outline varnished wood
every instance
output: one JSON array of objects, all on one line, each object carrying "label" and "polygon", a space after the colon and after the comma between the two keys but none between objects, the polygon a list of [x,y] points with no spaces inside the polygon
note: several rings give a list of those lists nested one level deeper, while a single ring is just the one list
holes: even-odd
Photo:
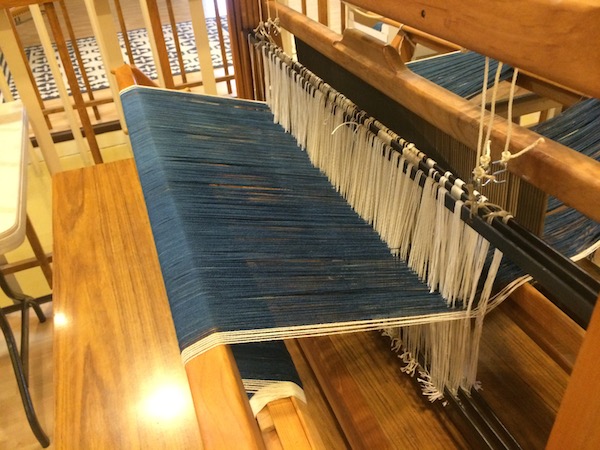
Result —
[{"label": "varnished wood", "polygon": [[[32,268],[39,267],[39,260],[34,257],[21,260],[17,262],[6,263],[0,265],[0,271],[5,275],[14,274],[14,273]],[[52,262],[52,256],[49,252],[44,256],[48,262]]]},{"label": "varnished wood", "polygon": [[[272,401],[259,412],[256,417],[267,450],[287,449],[292,450],[325,450],[332,447],[325,446],[309,415],[307,405],[292,396]],[[341,450],[343,447],[334,447]]]},{"label": "varnished wood", "polygon": [[114,70],[113,72],[116,78],[119,88],[123,89],[129,86],[135,85],[156,87],[156,84],[142,72],[137,68],[132,66],[126,65],[122,65]]},{"label": "varnished wood", "polygon": [[178,350],[177,342],[142,195],[133,160],[126,160],[60,174],[53,179],[54,268],[55,272],[54,293],[55,322],[54,351],[54,374],[56,419],[54,442],[56,448],[170,448],[192,449],[202,447],[189,388]]},{"label": "varnished wood", "polygon": [[[25,48],[21,39],[20,35],[17,30],[16,23],[12,16],[12,9],[8,11],[11,21],[11,27],[13,34],[13,39],[17,45],[21,54],[21,58],[24,62],[28,60],[27,56],[25,52]],[[42,98],[33,73],[29,64],[26,64],[26,70],[29,81],[32,87],[35,94],[35,98],[40,108],[44,109],[44,102]],[[48,117],[44,117],[46,124],[49,129],[52,129],[52,124]]]},{"label": "varnished wood", "polygon": [[66,75],[77,112],[83,128],[85,132],[85,137],[88,143],[94,162],[98,164],[103,162],[98,143],[88,114],[83,96],[80,89],[78,79],[73,67],[67,46],[56,11],[53,3],[48,3],[45,7],[46,13],[55,39],[55,43]]},{"label": "varnished wood", "polygon": [[[264,448],[261,434],[256,421],[253,417],[237,366],[230,349],[226,346],[218,346],[186,363],[186,370],[202,440],[206,448],[226,450],[233,447],[241,450],[246,449],[251,450]],[[155,84],[138,69],[124,64],[115,71],[116,78],[120,89],[139,84],[150,86]],[[138,184],[139,195],[142,189]]]},{"label": "varnished wood", "polygon": [[[64,0],[59,0],[59,4],[63,19],[71,42],[76,42],[76,38],[73,26]],[[80,79],[84,84],[87,96],[90,101],[94,101],[94,95],[93,90],[89,81],[89,78],[86,70],[80,70],[79,75]],[[72,48],[78,65],[81,69],[85,67],[81,52],[78,45],[73,45]],[[98,108],[94,106],[93,109],[95,118],[100,121],[100,114]]]},{"label": "varnished wood", "polygon": [[218,346],[195,358],[186,364],[186,369],[203,442],[207,449],[219,449],[226,450],[234,448],[241,450],[251,450],[264,448],[260,431],[251,411],[238,369],[230,349],[226,346]]},{"label": "varnished wood", "polygon": [[328,8],[328,1],[326,0],[318,0],[318,6],[317,4],[318,14],[318,22],[327,26],[329,25]]},{"label": "varnished wood", "polygon": [[530,338],[513,320],[506,312],[503,304],[486,317],[480,347],[480,353],[477,377],[482,383],[480,393],[493,410],[524,449],[544,449],[568,382],[568,374]]},{"label": "varnished wood", "polygon": [[593,314],[579,355],[553,429],[548,444],[548,450],[556,450],[570,448],[576,448],[582,450],[600,449],[600,416],[597,411],[600,400],[600,366],[598,362],[600,358],[600,309],[597,305]]},{"label": "varnished wood", "polygon": [[143,11],[150,43],[153,51],[156,62],[156,68],[160,86],[168,88],[174,88],[175,86],[172,73],[170,67],[166,45],[162,29],[160,11],[156,0],[139,0]]},{"label": "varnished wood", "polygon": [[[228,60],[227,55],[224,36],[222,22],[220,19],[216,20],[217,28],[217,33],[219,40],[221,56],[223,63],[223,68],[225,76],[228,77],[230,76],[230,64]],[[213,0],[215,10],[215,14],[217,18],[220,18],[222,13],[219,9],[218,0]],[[232,89],[231,82],[227,79],[227,89],[230,94],[233,92]],[[226,14],[226,11],[222,12]]]},{"label": "varnished wood", "polygon": [[[173,40],[176,50],[177,57],[179,68],[183,83],[187,82],[187,77],[180,44],[179,37],[179,33],[175,32],[173,34]],[[167,9],[168,13],[169,21],[172,30],[176,30],[176,23],[173,6],[171,0],[166,0]]]},{"label": "varnished wood", "polygon": [[120,0],[114,0],[114,3],[119,24],[121,34],[128,58],[129,64],[134,64],[133,53],[130,40],[127,32],[127,28],[123,11]]},{"label": "varnished wood", "polygon": [[283,446],[279,437],[272,418],[268,408],[265,407],[256,415],[256,419],[258,423],[266,450],[283,450]]},{"label": "varnished wood", "polygon": [[293,397],[289,397],[272,401],[261,410],[256,416],[265,444],[267,450],[289,449],[300,450],[324,450],[329,447],[325,447],[318,434],[312,434],[307,426],[306,407],[302,402]]},{"label": "varnished wood", "polygon": [[310,432],[314,434],[318,434],[326,448],[340,450],[349,449],[350,447],[341,429],[340,425],[325,396],[315,374],[307,360],[297,339],[285,340],[286,347],[293,361],[299,376],[302,381],[302,385],[307,401],[306,407],[308,416],[312,419],[307,427],[315,426],[316,430]]},{"label": "varnished wood", "polygon": [[397,448],[461,449],[468,448],[468,444],[448,419],[441,415],[439,409],[430,407],[429,402],[418,394],[412,380],[400,372],[401,365],[396,356],[386,346],[386,342],[374,333],[354,333],[299,340],[299,344],[314,371],[326,397],[330,403],[352,449]]},{"label": "varnished wood", "polygon": [[[596,37],[596,30],[600,22],[600,2],[596,0],[567,0],[559,2],[549,2],[545,0],[526,0],[516,3],[499,0],[414,0],[402,2],[401,8],[396,0],[353,0],[353,4],[414,27],[467,48],[573,88],[594,97],[600,97],[600,42]],[[548,32],[551,23],[552,34]]]},{"label": "varnished wood", "polygon": [[[450,420],[444,407],[439,403],[431,404],[422,395],[416,382],[401,371],[403,364],[389,348],[389,340],[373,333],[356,333],[299,340],[300,346],[314,371],[326,398],[330,402],[352,448],[421,448],[460,449],[469,448],[469,444]],[[546,443],[568,379],[567,374],[510,319],[503,305],[487,317],[482,339],[478,378],[483,382],[481,394],[523,447],[529,449],[543,449]],[[290,352],[297,364],[297,354]]]},{"label": "varnished wood", "polygon": [[568,373],[572,371],[577,356],[583,341],[585,331],[574,322],[530,284],[525,284],[514,292],[504,306],[505,311],[510,311],[511,316],[516,323]]},{"label": "varnished wood", "polygon": [[303,422],[296,407],[296,403],[293,398],[285,398],[270,402],[266,407],[269,411],[275,428],[284,449],[297,450],[315,450],[322,447],[314,447],[304,428]]},{"label": "varnished wood", "polygon": [[[72,105],[72,99],[67,90],[63,77],[63,73],[56,58],[55,48],[53,44],[40,8],[38,5],[32,5],[29,9],[39,37],[44,53],[47,57],[48,65],[55,80],[61,103],[61,109],[64,113],[69,125],[70,131],[73,137],[74,143],[85,165],[92,165],[84,138],[80,127],[80,123],[76,116],[75,111]],[[47,120],[49,117],[49,112],[48,108],[44,108],[44,112]]]},{"label": "varnished wood", "polygon": [[0,9],[5,8],[11,8],[26,7],[32,4],[40,4],[45,3],[49,0],[0,0]]},{"label": "varnished wood", "polygon": [[247,41],[247,33],[258,25],[261,19],[256,8],[255,2],[226,0],[228,16],[228,24],[230,32],[230,43],[236,83],[237,94],[239,98],[249,99],[253,99],[252,72],[250,54]]},{"label": "varnished wood", "polygon": [[[316,50],[370,84],[448,134],[472,148],[477,148],[480,113],[478,107],[408,70],[399,70],[397,65],[390,66],[380,64],[383,59],[364,54],[346,45],[338,34],[282,5],[277,4],[278,15],[283,26]],[[553,141],[547,140],[508,165],[508,170],[595,220],[600,222],[600,211],[596,199],[600,197],[600,163],[571,150]],[[513,126],[510,147],[510,152],[515,153],[534,143],[539,136],[521,127]],[[496,117],[492,134],[492,160],[498,159],[506,141],[507,121]],[[558,178],[562,183],[555,183]]]}]

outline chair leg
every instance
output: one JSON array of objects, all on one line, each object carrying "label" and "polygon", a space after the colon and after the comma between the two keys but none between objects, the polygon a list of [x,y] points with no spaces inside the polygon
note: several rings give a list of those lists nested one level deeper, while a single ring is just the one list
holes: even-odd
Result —
[{"label": "chair leg", "polygon": [[50,443],[49,439],[43,430],[37,418],[33,405],[29,391],[27,378],[25,374],[22,362],[17,348],[15,339],[9,324],[6,318],[4,311],[0,308],[0,325],[6,341],[8,350],[15,374],[19,390],[28,421],[34,434],[43,448],[48,447]]},{"label": "chair leg", "polygon": [[28,422],[34,434],[42,447],[47,448],[50,443],[49,439],[42,428],[35,413],[28,386],[29,334],[29,307],[32,306],[40,322],[44,322],[46,318],[38,303],[30,297],[15,293],[8,285],[2,273],[0,273],[0,287],[8,297],[21,304],[21,351],[19,355],[14,335],[6,317],[5,308],[0,308],[0,325],[6,341],[9,354],[15,375]]}]

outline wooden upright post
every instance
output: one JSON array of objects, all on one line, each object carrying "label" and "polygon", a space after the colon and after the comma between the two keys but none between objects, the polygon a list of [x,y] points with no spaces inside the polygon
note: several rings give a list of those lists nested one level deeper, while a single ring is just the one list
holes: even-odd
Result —
[{"label": "wooden upright post", "polygon": [[230,41],[236,84],[237,94],[239,98],[254,99],[254,93],[252,81],[252,70],[251,59],[247,39],[250,32],[257,27],[261,20],[259,8],[259,0],[227,0],[228,21],[230,32]]},{"label": "wooden upright post", "polygon": [[591,450],[600,448],[600,414],[598,414],[598,406],[600,402],[600,351],[600,309],[597,305],[594,311],[585,337],[562,402],[547,446],[548,450],[556,450],[569,448],[583,450],[587,449]]}]

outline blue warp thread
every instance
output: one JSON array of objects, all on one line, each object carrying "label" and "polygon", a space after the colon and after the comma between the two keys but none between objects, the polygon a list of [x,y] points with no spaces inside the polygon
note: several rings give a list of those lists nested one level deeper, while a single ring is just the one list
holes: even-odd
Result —
[{"label": "blue warp thread", "polygon": [[325,176],[312,166],[293,138],[272,122],[272,116],[266,105],[226,98],[208,97],[178,92],[136,88],[122,94],[129,132],[146,201],[181,350],[214,332],[325,324],[447,313],[448,309],[439,294],[433,294],[403,262],[395,259],[373,229],[359,217],[331,186]]}]

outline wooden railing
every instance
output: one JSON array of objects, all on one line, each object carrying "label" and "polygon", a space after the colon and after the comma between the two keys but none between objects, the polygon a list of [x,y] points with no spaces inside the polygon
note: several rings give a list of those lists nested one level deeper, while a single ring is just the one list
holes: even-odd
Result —
[{"label": "wooden railing", "polygon": [[[203,90],[208,93],[235,94],[234,71],[228,54],[229,38],[224,3],[218,0],[206,1],[208,15],[201,0],[88,0],[84,2],[69,0],[0,0],[0,91],[5,102],[17,96],[23,99],[37,144],[50,174],[63,170],[54,142],[71,138],[76,142],[83,166],[103,162],[96,136],[97,132],[124,126],[119,111],[116,86],[109,71],[127,62],[136,66],[155,67],[153,74],[160,86],[177,89]],[[41,71],[39,60],[32,61],[33,53],[46,58],[46,67]],[[103,64],[98,64],[99,54],[89,57],[89,51],[96,44]],[[210,48],[222,63],[214,67]],[[106,78],[106,83],[98,89],[98,78]],[[135,35],[143,32],[149,37],[136,40]],[[148,45],[141,58],[136,58],[142,51],[139,45]],[[200,64],[185,65],[185,57]],[[207,15],[213,31],[209,37]],[[49,96],[50,85],[55,86]]]},{"label": "wooden railing", "polygon": [[[0,0],[0,103],[20,98],[27,112],[31,131],[30,162],[38,175],[46,170],[53,175],[65,169],[65,155],[75,156],[75,166],[88,166],[102,163],[105,159],[97,134],[125,128],[118,98],[118,89],[111,71],[127,62],[150,74],[160,86],[175,89],[197,90],[213,94],[235,95],[234,71],[229,54],[229,34],[224,0],[174,0]],[[9,278],[14,289],[29,292],[32,287],[12,276],[33,267],[41,267],[51,290],[51,266],[52,250],[48,242],[43,246],[30,238],[32,250],[26,249],[4,259],[0,254],[0,271]],[[50,220],[41,220],[33,225],[45,235],[51,234],[45,229]],[[70,141],[65,149],[56,144],[63,141]],[[213,64],[213,56],[220,64]],[[72,157],[68,167],[73,167]]]}]

